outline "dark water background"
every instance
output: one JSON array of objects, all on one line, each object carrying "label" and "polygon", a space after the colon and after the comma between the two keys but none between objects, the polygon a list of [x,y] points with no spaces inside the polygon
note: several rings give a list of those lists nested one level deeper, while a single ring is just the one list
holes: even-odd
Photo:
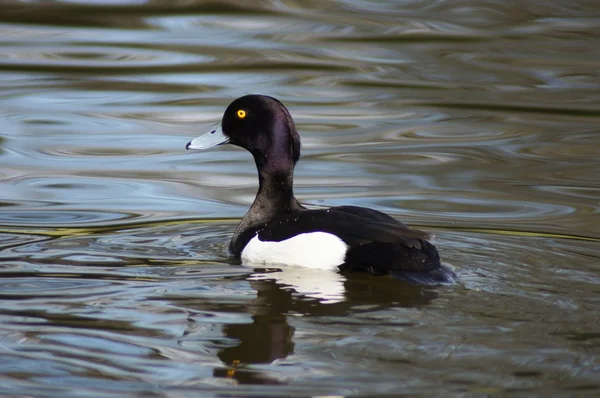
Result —
[{"label": "dark water background", "polygon": [[[424,395],[429,396],[599,396],[600,387],[600,1],[516,1],[435,0],[242,1],[39,1],[0,1],[0,396],[123,397]],[[276,96],[289,106],[303,138],[303,157],[296,171],[296,192],[302,202],[313,205],[363,205],[382,210],[434,234],[443,259],[462,279],[455,287],[413,288],[385,277],[267,273],[242,267],[227,257],[226,243],[256,192],[256,174],[249,154],[231,147],[204,153],[186,153],[184,143],[212,127],[233,97],[257,92]]]}]

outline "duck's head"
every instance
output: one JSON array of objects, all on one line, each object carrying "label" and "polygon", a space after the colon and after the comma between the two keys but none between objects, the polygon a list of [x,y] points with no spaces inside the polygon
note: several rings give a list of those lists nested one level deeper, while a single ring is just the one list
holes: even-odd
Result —
[{"label": "duck's head", "polygon": [[274,98],[262,95],[252,94],[235,99],[226,109],[219,127],[191,141],[186,145],[186,149],[204,150],[219,145],[229,143],[243,148],[252,153],[259,167],[273,165],[296,164],[300,154],[300,140],[290,113],[282,103]]}]

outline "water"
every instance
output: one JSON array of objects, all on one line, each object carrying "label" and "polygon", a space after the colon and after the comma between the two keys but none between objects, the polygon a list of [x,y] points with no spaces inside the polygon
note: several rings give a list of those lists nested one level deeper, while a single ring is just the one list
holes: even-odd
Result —
[{"label": "water", "polygon": [[[470,396],[597,396],[600,392],[600,35],[600,5],[595,1],[360,1],[86,1],[3,1],[0,6],[0,391],[7,396],[70,396],[105,397],[437,395]],[[303,203],[318,206],[358,204],[382,210],[434,234],[444,262],[460,274],[458,285],[430,288],[407,286],[390,278],[245,268],[227,256],[227,241],[255,195],[257,180],[252,160],[246,152],[230,147],[202,153],[185,152],[185,143],[214,125],[231,99],[254,91],[275,96],[289,106],[301,133],[304,154],[296,172],[296,193]]]}]

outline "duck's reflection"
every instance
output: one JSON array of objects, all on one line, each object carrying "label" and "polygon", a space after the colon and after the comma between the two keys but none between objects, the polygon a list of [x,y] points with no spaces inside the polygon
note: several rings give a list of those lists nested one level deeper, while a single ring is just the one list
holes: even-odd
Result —
[{"label": "duck's reflection", "polygon": [[436,289],[405,284],[392,278],[350,273],[346,275],[335,272],[305,270],[287,269],[279,270],[257,270],[247,278],[257,294],[247,309],[252,314],[252,324],[228,324],[223,329],[224,334],[238,343],[221,349],[217,355],[226,366],[214,370],[214,376],[233,378],[239,383],[250,384],[270,384],[281,382],[264,376],[261,372],[243,366],[250,364],[267,364],[279,359],[283,359],[294,353],[293,337],[295,329],[288,324],[288,314],[320,316],[340,316],[363,311],[370,311],[393,307],[419,307],[427,304],[437,297]]},{"label": "duck's reflection", "polygon": [[[250,281],[272,281],[282,289],[296,293],[296,296],[301,295],[307,298],[317,299],[320,304],[330,304],[344,301],[345,297],[345,287],[346,277],[340,273],[335,271],[288,266],[280,269],[255,269],[255,272],[247,279]],[[259,293],[264,287],[258,284],[251,284]]]},{"label": "duck's reflection", "polygon": [[225,348],[219,351],[218,356],[225,364],[233,365],[253,363],[270,363],[277,359],[284,358],[293,353],[294,344],[291,340],[295,329],[288,324],[286,313],[292,299],[292,294],[281,288],[270,280],[263,280],[259,281],[250,281],[251,285],[257,292],[257,296],[250,305],[249,311],[252,315],[253,322],[249,324],[228,324],[223,329],[225,335],[239,341],[238,345]]}]

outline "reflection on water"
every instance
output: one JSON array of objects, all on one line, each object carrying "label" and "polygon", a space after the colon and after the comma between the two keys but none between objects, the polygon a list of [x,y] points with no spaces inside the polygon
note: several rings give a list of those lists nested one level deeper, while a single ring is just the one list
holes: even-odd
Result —
[{"label": "reflection on water", "polygon": [[[600,59],[597,30],[600,7],[595,1],[546,2],[337,0],[328,2],[268,1],[107,1],[49,2],[3,1],[0,16],[0,293],[0,395],[54,396],[77,393],[88,396],[206,396],[443,394],[525,394],[529,396],[596,396],[600,388],[598,287],[600,283],[599,170]],[[434,233],[443,260],[460,274],[460,284],[435,288],[408,286],[386,277],[244,267],[228,257],[226,247],[235,225],[254,198],[257,182],[253,162],[246,152],[231,147],[201,154],[185,152],[184,144],[216,123],[232,98],[255,91],[278,97],[291,109],[303,139],[303,157],[296,170],[296,194],[309,206],[360,205],[379,209]]]},{"label": "reflection on water", "polygon": [[344,283],[346,280],[345,276],[340,273],[333,270],[319,270],[311,269],[307,270],[302,267],[289,266],[287,267],[276,268],[272,270],[266,269],[267,270],[258,269],[250,276],[250,280],[272,280],[283,287],[287,287],[298,293],[314,298],[320,299],[320,302],[329,304],[339,302],[344,300],[345,287]]}]

